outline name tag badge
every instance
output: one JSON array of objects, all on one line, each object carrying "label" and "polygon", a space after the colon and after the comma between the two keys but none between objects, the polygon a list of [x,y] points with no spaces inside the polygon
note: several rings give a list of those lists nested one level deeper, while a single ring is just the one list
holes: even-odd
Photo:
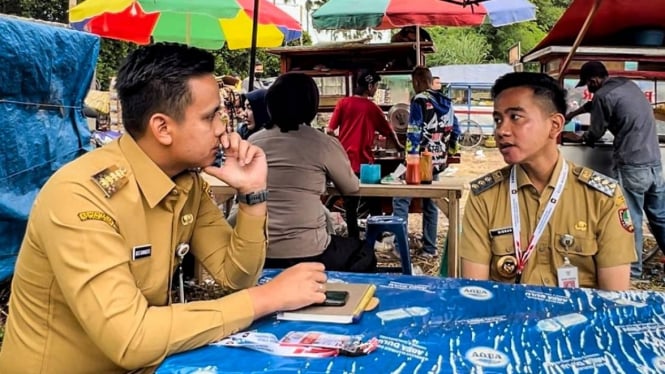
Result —
[{"label": "name tag badge", "polygon": [[571,264],[566,258],[566,262],[560,267],[557,270],[558,286],[562,288],[579,288],[578,268]]},{"label": "name tag badge", "polygon": [[132,252],[132,260],[137,260],[143,258],[152,256],[151,255],[151,245],[140,245],[142,246],[137,246],[133,247]]},{"label": "name tag badge", "polygon": [[490,237],[495,237],[510,234],[514,233],[513,232],[513,228],[511,227],[503,227],[505,228],[501,228],[491,229],[489,231]]}]

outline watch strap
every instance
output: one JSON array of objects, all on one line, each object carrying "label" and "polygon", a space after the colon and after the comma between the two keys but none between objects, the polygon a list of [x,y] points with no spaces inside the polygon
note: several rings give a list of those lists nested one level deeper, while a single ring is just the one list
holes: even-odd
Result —
[{"label": "watch strap", "polygon": [[268,195],[268,190],[262,190],[260,191],[252,192],[245,194],[238,193],[236,196],[236,202],[243,203],[249,205],[253,205],[261,203],[267,201]]}]

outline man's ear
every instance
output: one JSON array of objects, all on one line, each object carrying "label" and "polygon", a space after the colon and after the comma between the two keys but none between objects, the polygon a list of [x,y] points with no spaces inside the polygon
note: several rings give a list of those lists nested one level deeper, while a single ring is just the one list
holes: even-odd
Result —
[{"label": "man's ear", "polygon": [[154,113],[150,118],[148,122],[148,128],[147,130],[151,132],[153,136],[160,144],[165,145],[171,145],[173,140],[172,138],[171,127],[173,120],[168,116],[161,113]]},{"label": "man's ear", "polygon": [[550,137],[554,139],[556,139],[563,130],[566,122],[564,115],[560,113],[555,113],[550,116],[551,128],[550,133]]}]

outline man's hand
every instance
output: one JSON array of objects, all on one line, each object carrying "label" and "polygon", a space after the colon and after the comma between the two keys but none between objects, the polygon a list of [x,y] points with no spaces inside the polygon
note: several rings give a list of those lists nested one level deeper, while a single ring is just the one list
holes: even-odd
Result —
[{"label": "man's hand", "polygon": [[208,174],[214,176],[244,194],[247,193],[260,191],[266,189],[267,183],[267,163],[265,154],[262,149],[240,138],[239,134],[235,133],[226,133],[220,137],[220,142],[224,150],[225,158],[224,164],[220,167],[209,166],[202,170]]},{"label": "man's hand", "polygon": [[249,289],[250,295],[254,304],[255,319],[277,311],[285,311],[298,309],[316,303],[320,303],[325,301],[325,285],[327,278],[324,265],[320,263],[300,263],[284,270],[271,281],[265,284]]}]

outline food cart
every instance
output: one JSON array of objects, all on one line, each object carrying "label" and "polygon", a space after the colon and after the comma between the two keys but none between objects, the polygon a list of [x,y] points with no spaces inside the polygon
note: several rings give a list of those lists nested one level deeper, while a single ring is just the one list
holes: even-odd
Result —
[{"label": "food cart", "polygon": [[[398,134],[405,134],[408,117],[408,104],[413,93],[410,78],[411,72],[416,65],[415,57],[416,43],[406,42],[367,44],[359,42],[348,42],[313,46],[293,47],[285,47],[268,50],[280,57],[280,73],[297,71],[312,76],[319,87],[320,95],[319,112],[314,126],[320,128],[326,127],[331,114],[340,98],[352,96],[356,79],[362,71],[373,70],[382,77],[374,100],[387,114],[389,120]],[[377,159],[399,157],[389,145],[377,147]],[[432,53],[434,50],[432,42],[421,42],[421,54]]]},{"label": "food cart", "polygon": [[[319,110],[314,127],[321,129],[327,127],[331,115],[338,101],[346,96],[352,96],[357,78],[362,71],[373,70],[382,77],[374,99],[375,103],[385,112],[389,121],[395,130],[400,141],[405,144],[410,99],[413,94],[410,74],[416,66],[416,42],[368,43],[357,42],[346,42],[314,46],[286,47],[271,49],[267,51],[280,56],[280,73],[298,71],[313,77],[319,87],[320,97]],[[381,165],[382,177],[391,172],[404,160],[403,154],[399,152],[391,140],[377,134],[375,139],[374,154],[375,162]],[[420,42],[421,62],[425,62],[425,55],[434,51],[433,43],[429,42]],[[330,197],[326,205],[330,208],[341,211],[340,200],[335,197]],[[359,208],[359,217],[366,215],[362,202]],[[383,210],[390,210],[391,203],[387,200]]]},{"label": "food cart", "polygon": [[[665,98],[665,48],[662,43],[665,32],[665,12],[661,12],[662,2],[643,0],[574,0],[547,36],[531,51],[522,58],[523,63],[539,63],[540,70],[560,80],[568,91],[568,103],[571,111],[593,97],[584,87],[574,88],[579,79],[579,69],[586,61],[602,61],[607,68],[610,76],[621,76],[633,79],[642,89],[645,95],[654,106],[658,136],[661,144],[661,157],[665,158],[665,123],[659,111]],[[589,114],[584,114],[573,120],[581,126],[569,123],[561,137],[561,150],[566,158],[578,164],[587,166],[612,176],[612,135],[608,132],[593,148],[580,144],[566,141],[568,132],[584,131],[589,126]]]}]

